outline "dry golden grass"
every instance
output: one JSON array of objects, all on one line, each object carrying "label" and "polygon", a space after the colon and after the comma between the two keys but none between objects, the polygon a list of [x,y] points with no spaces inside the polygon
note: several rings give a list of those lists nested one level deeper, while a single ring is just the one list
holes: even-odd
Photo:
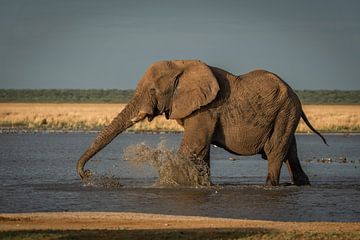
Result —
[{"label": "dry golden grass", "polygon": [[[29,103],[0,103],[0,127],[22,128],[31,129],[49,129],[72,130],[83,130],[98,129],[108,124],[123,108],[125,104],[51,104]],[[303,107],[305,112],[313,126],[320,131],[343,132],[360,132],[360,105],[305,105]],[[131,130],[148,131],[183,131],[182,127],[175,122],[177,121],[167,120],[163,117],[157,117],[152,122],[144,121],[133,126]],[[301,132],[310,132],[309,128],[301,121],[297,131]]]},{"label": "dry golden grass", "polygon": [[[317,129],[321,131],[330,132],[360,132],[360,105],[303,105],[303,110],[308,118],[311,124]],[[311,130],[306,126],[302,120],[301,120],[297,130],[299,132],[310,132]]]},{"label": "dry golden grass", "polygon": [[[32,103],[0,103],[0,127],[22,128],[33,129],[49,129],[72,130],[85,130],[98,129],[108,125],[115,116],[124,108],[125,104],[54,104]],[[152,130],[157,131],[182,131],[182,128],[174,121],[167,120],[162,117],[157,117],[151,122],[145,121],[138,123],[131,128],[131,130],[148,131]]]}]

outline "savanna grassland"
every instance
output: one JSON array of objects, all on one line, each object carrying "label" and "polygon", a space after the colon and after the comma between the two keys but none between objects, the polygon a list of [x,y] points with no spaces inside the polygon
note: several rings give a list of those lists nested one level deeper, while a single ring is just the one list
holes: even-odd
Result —
[{"label": "savanna grassland", "polygon": [[[0,127],[4,128],[36,130],[40,129],[49,130],[86,130],[97,130],[109,124],[114,117],[123,109],[126,104],[86,103],[77,103],[79,104],[69,103],[0,103]],[[182,128],[174,121],[167,120],[162,117],[157,117],[151,122],[145,120],[136,124],[129,131],[182,131]]]},{"label": "savanna grassland", "polygon": [[[125,104],[103,103],[0,103],[0,127],[5,129],[50,130],[61,130],[65,131],[82,130],[98,130],[106,125],[124,108]],[[323,132],[360,132],[360,105],[304,105],[303,108],[313,126],[317,129]],[[172,131],[176,132],[184,130],[174,120],[167,120],[162,116],[155,118],[151,123],[146,120],[133,126],[129,131]],[[310,129],[301,121],[297,131],[300,132],[310,132]]]}]

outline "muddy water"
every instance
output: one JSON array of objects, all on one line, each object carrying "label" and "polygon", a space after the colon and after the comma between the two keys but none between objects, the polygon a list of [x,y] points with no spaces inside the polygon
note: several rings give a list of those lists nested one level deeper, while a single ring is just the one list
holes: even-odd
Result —
[{"label": "muddy water", "polygon": [[[235,156],[213,146],[211,150],[211,179],[215,186],[204,188],[190,188],[160,187],[154,186],[158,181],[158,171],[153,165],[145,163],[136,165],[124,159],[123,153],[126,148],[135,144],[143,143],[151,149],[158,149],[160,141],[170,151],[178,146],[181,139],[181,134],[123,134],[96,156],[85,166],[94,172],[94,180],[86,183],[80,181],[74,169],[77,159],[94,138],[96,134],[74,133],[51,134],[40,133],[36,134],[0,134],[0,212],[65,211],[124,211],[187,215],[296,221],[360,221],[360,136],[326,135],[330,147],[325,146],[317,136],[309,135],[297,135],[299,154],[303,167],[312,182],[312,186],[302,187],[290,186],[264,187],[267,163],[258,156],[244,157]],[[290,181],[285,165],[282,170],[281,182],[286,183]]]}]

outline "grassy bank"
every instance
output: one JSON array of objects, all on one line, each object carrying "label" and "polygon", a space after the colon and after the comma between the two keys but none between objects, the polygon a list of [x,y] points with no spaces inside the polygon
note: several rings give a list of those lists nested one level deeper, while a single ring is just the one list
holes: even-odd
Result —
[{"label": "grassy bank", "polygon": [[54,231],[50,230],[36,231],[22,231],[0,232],[0,238],[5,240],[18,240],[22,239],[43,240],[70,239],[89,240],[94,239],[143,239],[141,240],[154,239],[162,240],[175,239],[189,240],[198,239],[215,239],[232,240],[236,239],[251,240],[259,239],[266,240],[290,239],[297,240],[317,240],[321,239],[334,240],[360,239],[360,234],[357,232],[344,233],[332,232],[327,233],[307,232],[299,232],[295,231],[291,232],[283,232],[269,231],[261,229],[248,229],[238,229],[230,230],[226,229],[210,230],[172,230],[168,231],[150,230],[92,230]]},{"label": "grassy bank", "polygon": [[[82,104],[64,103],[60,104],[50,103],[0,103],[0,127],[5,128],[35,130],[62,130],[66,131],[77,130],[97,130],[107,125],[123,108],[126,104]],[[360,132],[360,105],[304,105],[304,110],[314,127],[319,130],[325,132]],[[183,131],[182,127],[172,120],[166,120],[163,116],[155,118],[151,123],[146,120],[133,126],[130,130],[135,131]],[[309,132],[309,128],[301,121],[297,132]]]},{"label": "grassy bank", "polygon": [[0,239],[117,239],[338,239],[360,239],[359,222],[289,222],[254,220],[187,216],[182,216],[140,213],[114,212],[58,212],[48,213],[45,212],[41,213],[5,214],[0,214]]}]

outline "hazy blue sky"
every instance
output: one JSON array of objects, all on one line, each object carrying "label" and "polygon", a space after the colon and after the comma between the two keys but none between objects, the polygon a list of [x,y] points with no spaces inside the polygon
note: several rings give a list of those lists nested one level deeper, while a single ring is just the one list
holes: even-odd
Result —
[{"label": "hazy blue sky", "polygon": [[264,68],[278,74],[295,89],[360,89],[360,1],[306,0],[297,1],[283,0],[233,0],[209,0],[205,1],[189,0],[131,0],[127,1],[113,0],[0,0],[0,88],[109,88],[132,89],[150,64],[154,61],[166,59],[201,59],[210,65],[221,67],[237,75],[256,68]]}]

